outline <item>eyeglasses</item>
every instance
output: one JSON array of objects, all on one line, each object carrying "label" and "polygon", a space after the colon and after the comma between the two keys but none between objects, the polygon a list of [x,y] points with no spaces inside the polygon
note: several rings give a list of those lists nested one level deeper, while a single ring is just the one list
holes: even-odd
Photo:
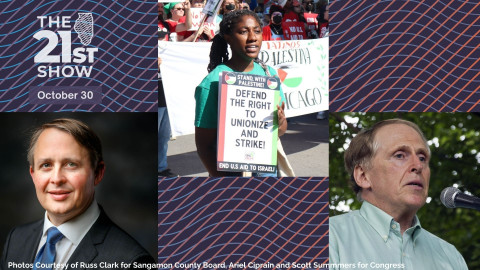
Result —
[{"label": "eyeglasses", "polygon": [[249,10],[249,7],[244,6],[242,9],[245,10]]},{"label": "eyeglasses", "polygon": [[174,8],[174,10],[176,10],[180,11],[180,10],[184,11],[184,8]]}]

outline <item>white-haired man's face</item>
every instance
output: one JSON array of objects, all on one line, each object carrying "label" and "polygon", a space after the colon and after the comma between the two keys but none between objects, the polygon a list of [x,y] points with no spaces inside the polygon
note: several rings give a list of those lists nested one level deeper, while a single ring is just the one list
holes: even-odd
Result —
[{"label": "white-haired man's face", "polygon": [[376,151],[367,168],[355,168],[355,178],[359,186],[362,187],[362,195],[363,199],[373,204],[388,213],[399,213],[397,212],[412,213],[418,211],[425,203],[428,193],[430,174],[429,162],[430,158],[428,147],[425,143],[422,138],[413,128],[403,124],[391,124],[380,128],[376,133],[374,142]]}]

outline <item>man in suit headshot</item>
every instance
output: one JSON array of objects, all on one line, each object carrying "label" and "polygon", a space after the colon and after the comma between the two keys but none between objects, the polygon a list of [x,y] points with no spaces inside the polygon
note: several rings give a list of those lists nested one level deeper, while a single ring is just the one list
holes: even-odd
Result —
[{"label": "man in suit headshot", "polygon": [[377,123],[369,129],[364,129],[354,137],[344,155],[345,166],[351,177],[351,183],[358,198],[363,201],[361,209],[330,218],[329,251],[329,259],[330,269],[349,269],[353,268],[374,269],[394,269],[394,268],[431,270],[442,269],[461,270],[468,269],[462,256],[455,247],[424,229],[421,225],[416,213],[427,201],[430,178],[430,169],[429,164],[431,153],[425,136],[416,124],[402,119],[389,119]]},{"label": "man in suit headshot", "polygon": [[100,139],[87,125],[77,120],[64,118],[54,120],[37,128],[32,135],[28,152],[28,159],[30,166],[30,172],[35,188],[38,200],[46,213],[42,220],[14,228],[7,237],[0,263],[2,269],[32,268],[37,269],[60,269],[75,268],[79,269],[100,268],[108,268],[127,269],[155,264],[155,261],[140,244],[111,221],[103,209],[95,200],[95,188],[102,180],[105,170]]}]

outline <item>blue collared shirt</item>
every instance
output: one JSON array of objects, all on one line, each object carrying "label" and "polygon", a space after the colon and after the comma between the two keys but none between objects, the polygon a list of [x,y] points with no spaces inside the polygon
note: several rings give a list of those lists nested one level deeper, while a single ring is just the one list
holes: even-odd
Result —
[{"label": "blue collared shirt", "polygon": [[440,269],[445,270],[459,270],[468,269],[464,259],[454,246],[434,235],[422,228],[416,215],[412,227],[408,228],[402,235],[400,229],[400,224],[389,215],[380,209],[365,201],[360,210],[354,211],[330,218],[329,248],[329,264],[333,266],[329,269],[379,269],[436,270]]}]

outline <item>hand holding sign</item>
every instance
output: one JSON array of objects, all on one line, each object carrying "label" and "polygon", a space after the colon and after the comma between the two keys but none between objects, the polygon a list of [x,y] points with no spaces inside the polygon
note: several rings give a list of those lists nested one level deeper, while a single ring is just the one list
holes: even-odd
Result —
[{"label": "hand holding sign", "polygon": [[211,29],[208,26],[204,25],[203,28],[203,34],[205,34],[208,38],[209,40],[213,39],[214,36]]},{"label": "hand holding sign", "polygon": [[[283,101],[282,104],[277,106],[278,128],[278,134],[279,138],[281,136],[286,132],[287,128],[287,123],[284,110],[285,108],[285,104]],[[280,99],[281,101],[281,96]]]}]

